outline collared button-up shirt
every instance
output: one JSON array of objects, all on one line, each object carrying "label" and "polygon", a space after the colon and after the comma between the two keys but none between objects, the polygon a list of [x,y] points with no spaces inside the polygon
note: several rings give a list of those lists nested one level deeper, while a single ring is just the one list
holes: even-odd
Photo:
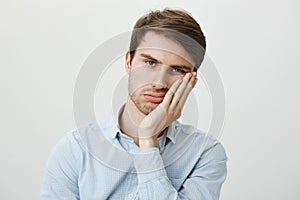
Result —
[{"label": "collared button-up shirt", "polygon": [[173,122],[158,139],[158,147],[149,149],[145,151],[140,152],[138,147],[134,142],[132,138],[122,133],[113,119],[111,119],[98,123],[92,123],[88,125],[72,131],[59,141],[52,152],[48,160],[46,167],[46,175],[41,190],[41,200],[75,200],[79,199],[84,200],[125,199],[156,200],[190,199],[205,200],[215,200],[219,199],[220,191],[222,185],[225,180],[227,171],[226,167],[227,157],[223,147],[218,141],[207,135],[203,132],[189,125],[184,125],[177,121]]}]

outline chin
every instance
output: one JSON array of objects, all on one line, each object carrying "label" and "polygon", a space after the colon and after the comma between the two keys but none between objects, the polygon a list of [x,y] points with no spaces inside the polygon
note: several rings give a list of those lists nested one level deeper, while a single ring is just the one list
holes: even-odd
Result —
[{"label": "chin", "polygon": [[155,109],[159,104],[151,103],[149,103],[149,102],[145,104],[140,110],[146,115],[147,115]]},{"label": "chin", "polygon": [[155,103],[149,102],[145,99],[143,99],[143,97],[139,99],[134,95],[131,98],[132,102],[134,103],[136,108],[145,115],[147,115],[155,109],[159,104]]}]

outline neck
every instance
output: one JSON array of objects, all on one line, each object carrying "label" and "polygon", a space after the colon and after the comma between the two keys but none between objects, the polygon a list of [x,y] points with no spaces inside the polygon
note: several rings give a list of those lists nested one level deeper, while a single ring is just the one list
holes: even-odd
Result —
[{"label": "neck", "polygon": [[130,137],[134,140],[135,144],[139,145],[139,139],[137,134],[138,132],[138,127],[141,122],[145,117],[146,115],[144,114],[140,111],[138,109],[129,97],[128,98],[127,102],[125,105],[124,110],[121,114],[119,119],[119,123],[121,131],[125,134]]}]

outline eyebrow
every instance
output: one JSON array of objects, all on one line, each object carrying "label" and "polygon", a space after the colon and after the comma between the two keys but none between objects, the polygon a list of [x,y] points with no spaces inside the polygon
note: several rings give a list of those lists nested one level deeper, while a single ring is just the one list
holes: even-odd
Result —
[{"label": "eyebrow", "polygon": [[[188,71],[194,71],[195,69],[196,68],[191,69],[190,67],[183,65],[170,65],[171,68],[175,68],[184,69]],[[142,53],[140,54],[143,58],[144,57],[160,64],[162,64],[162,62],[152,57],[151,55]]]},{"label": "eyebrow", "polygon": [[162,62],[154,58],[150,55],[142,53],[140,54],[141,56],[156,62],[162,64]]}]

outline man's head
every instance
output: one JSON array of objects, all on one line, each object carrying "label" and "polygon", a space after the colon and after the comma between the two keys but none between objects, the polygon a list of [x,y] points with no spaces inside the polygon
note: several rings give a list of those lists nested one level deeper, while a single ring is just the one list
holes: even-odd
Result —
[{"label": "man's head", "polygon": [[165,95],[168,90],[177,79],[182,79],[185,74],[190,72],[197,71],[203,60],[206,46],[205,39],[198,23],[186,12],[179,10],[171,10],[167,9],[162,11],[151,12],[138,20],[135,24],[130,43],[130,49],[126,56],[126,68],[129,73],[129,93],[130,99],[138,109],[138,110],[147,115],[161,103]]},{"label": "man's head", "polygon": [[194,18],[188,13],[186,11],[180,10],[165,9],[161,11],[152,11],[138,19],[134,26],[131,38],[130,45],[130,50],[131,60],[134,58],[135,52],[139,46],[145,35],[149,31],[153,31],[166,37],[180,44],[191,56],[195,64],[196,71],[199,68],[204,58],[205,51],[206,47],[206,42],[205,37],[202,31],[200,26]]}]

